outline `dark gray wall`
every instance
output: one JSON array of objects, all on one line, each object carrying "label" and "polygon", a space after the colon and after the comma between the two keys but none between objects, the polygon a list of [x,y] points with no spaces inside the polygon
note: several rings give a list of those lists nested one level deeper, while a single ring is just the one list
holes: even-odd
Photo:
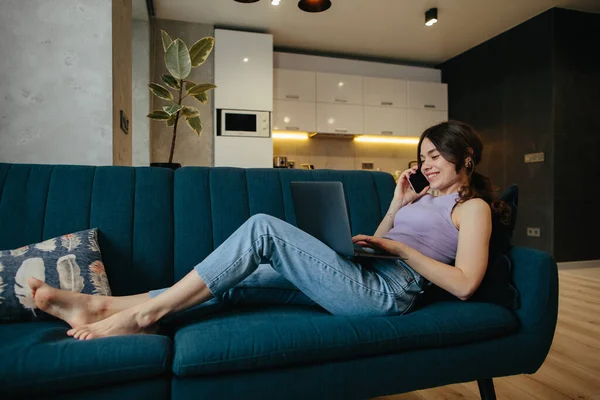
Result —
[{"label": "dark gray wall", "polygon": [[[554,168],[552,81],[552,41],[553,21],[552,12],[546,12],[452,59],[441,65],[443,82],[448,83],[449,93],[449,118],[471,123],[480,133],[485,145],[482,163],[477,167],[480,172],[489,176],[502,191],[513,183],[518,184],[520,189],[519,214],[513,243],[543,250],[551,253],[553,248],[553,194]],[[542,163],[524,164],[524,153],[544,152],[546,161]],[[526,227],[541,227],[541,238],[526,237]]]},{"label": "dark gray wall", "polygon": [[600,237],[600,212],[597,205],[600,195],[599,176],[600,166],[600,59],[598,52],[600,45],[600,15],[566,10],[556,10],[554,44],[555,63],[554,77],[555,137],[555,237],[554,256],[561,261],[600,259],[600,247],[597,242]]},{"label": "dark gray wall", "polygon": [[[481,132],[485,145],[484,159],[479,169],[504,190],[510,183],[518,183],[520,190],[519,214],[514,239],[514,244],[537,248],[552,253],[557,261],[571,261],[600,259],[600,246],[594,245],[600,226],[600,214],[595,205],[600,195],[597,176],[600,164],[600,60],[597,49],[600,42],[600,15],[560,9],[552,9],[442,64],[442,80],[449,85],[449,117],[470,123]],[[524,164],[524,154],[532,152],[545,152],[545,163]],[[541,238],[526,237],[526,227],[541,227]]]}]

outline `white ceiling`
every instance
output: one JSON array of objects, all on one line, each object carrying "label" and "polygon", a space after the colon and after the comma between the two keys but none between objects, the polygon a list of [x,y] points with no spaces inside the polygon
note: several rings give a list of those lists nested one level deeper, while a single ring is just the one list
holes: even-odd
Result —
[{"label": "white ceiling", "polygon": [[[226,27],[244,28],[273,34],[275,47],[318,54],[344,55],[394,61],[434,65],[447,60],[553,7],[561,7],[590,12],[600,12],[600,0],[332,0],[332,7],[325,12],[313,14],[301,11],[297,6],[298,0],[281,0],[280,6],[272,6],[270,0],[262,0],[256,3],[244,4],[229,0],[155,0],[157,18],[203,23]],[[433,6],[438,8],[438,23],[431,27],[424,26],[424,12]]]}]

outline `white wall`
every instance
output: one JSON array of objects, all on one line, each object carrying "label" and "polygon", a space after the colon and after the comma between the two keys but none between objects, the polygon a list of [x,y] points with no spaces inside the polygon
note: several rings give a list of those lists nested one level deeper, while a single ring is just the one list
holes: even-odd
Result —
[{"label": "white wall", "polygon": [[150,162],[150,143],[149,139],[150,133],[150,126],[149,119],[145,117],[150,110],[150,92],[148,86],[150,82],[150,27],[148,21],[134,19],[132,25],[132,114],[130,131],[132,135],[132,166],[148,166]]},{"label": "white wall", "polygon": [[1,0],[0,5],[0,162],[69,164],[112,165],[112,0],[79,1],[75,0]]},{"label": "white wall", "polygon": [[389,78],[404,79],[416,81],[441,82],[441,70],[430,68],[381,63],[365,61],[298,54],[279,52],[274,52],[274,68],[278,68],[300,70],[358,75]]}]

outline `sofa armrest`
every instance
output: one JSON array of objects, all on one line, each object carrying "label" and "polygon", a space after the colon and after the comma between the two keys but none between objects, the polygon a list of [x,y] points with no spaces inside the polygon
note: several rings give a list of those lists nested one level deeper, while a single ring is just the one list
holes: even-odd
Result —
[{"label": "sofa armrest", "polygon": [[519,318],[524,331],[536,330],[540,328],[555,327],[557,319],[558,305],[558,275],[556,263],[548,253],[524,247],[514,247],[511,252],[511,257],[513,261],[513,279],[521,297],[521,307],[514,311]]},{"label": "sofa armrest", "polygon": [[529,360],[539,367],[544,360],[551,346],[557,322],[558,306],[558,272],[556,263],[549,253],[523,247],[514,247],[511,252],[511,257],[513,261],[513,279],[521,297],[521,307],[514,311],[520,321],[521,327],[519,334],[525,341],[531,354],[537,354],[537,360]]}]

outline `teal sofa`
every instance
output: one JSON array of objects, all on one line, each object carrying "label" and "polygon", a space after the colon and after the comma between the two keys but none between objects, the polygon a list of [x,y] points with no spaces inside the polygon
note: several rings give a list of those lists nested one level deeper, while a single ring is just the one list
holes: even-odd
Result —
[{"label": "teal sofa", "polygon": [[[22,398],[97,399],[361,399],[462,382],[478,380],[483,398],[494,399],[492,378],[523,373],[534,373],[542,364],[551,346],[557,318],[557,266],[548,253],[517,247],[512,250],[515,283],[521,294],[521,307],[513,311],[493,304],[468,301],[441,301],[424,304],[409,316],[354,318],[333,316],[318,308],[256,305],[244,308],[229,308],[210,315],[198,315],[192,310],[172,318],[164,325],[162,334],[117,337],[81,342],[66,336],[67,324],[57,320],[0,324],[0,399]],[[392,176],[384,172],[187,167],[174,171],[158,168],[31,165],[0,163],[0,250],[9,249],[98,226],[101,251],[114,295],[128,295],[173,285],[253,214],[264,213],[295,223],[288,182],[296,180],[332,180],[344,182],[353,234],[374,232],[388,207],[395,186]]]}]

